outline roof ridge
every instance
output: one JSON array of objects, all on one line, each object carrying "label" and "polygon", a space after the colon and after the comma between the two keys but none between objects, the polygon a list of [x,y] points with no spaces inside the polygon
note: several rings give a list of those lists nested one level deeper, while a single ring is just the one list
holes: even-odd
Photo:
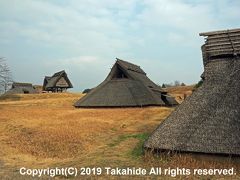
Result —
[{"label": "roof ridge", "polygon": [[64,73],[66,73],[65,70],[61,70],[61,71],[54,73],[52,77],[58,76]]},{"label": "roof ridge", "polygon": [[118,58],[115,59],[117,59],[116,63],[117,63],[127,70],[128,70],[142,74],[146,75],[146,74],[143,69],[139,66],[135,64],[128,62],[124,60],[122,60]]},{"label": "roof ridge", "polygon": [[135,64],[132,63],[122,59],[116,58],[116,60],[121,62],[121,61],[125,63],[139,67],[141,67],[139,65]]},{"label": "roof ridge", "polygon": [[212,31],[199,33],[200,36],[207,36],[221,34],[229,33],[233,33],[240,32],[240,28],[237,28],[233,29],[229,29],[214,31]]}]

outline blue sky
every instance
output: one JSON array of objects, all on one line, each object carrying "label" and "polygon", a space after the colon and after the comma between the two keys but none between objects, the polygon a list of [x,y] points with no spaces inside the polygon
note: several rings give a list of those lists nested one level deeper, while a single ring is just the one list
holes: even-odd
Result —
[{"label": "blue sky", "polygon": [[117,57],[139,65],[143,68],[151,79],[158,84],[167,83],[177,80],[190,84],[197,82],[203,70],[200,46],[204,43],[204,38],[197,35],[201,32],[232,28],[239,28],[240,10],[240,0],[234,0],[140,0],[23,0],[0,0],[0,56],[5,57],[11,69],[15,81],[24,82],[31,82],[35,84],[41,84],[45,75],[51,75],[55,72],[65,69],[73,83],[74,87],[73,91],[78,91],[95,86],[105,79]]}]

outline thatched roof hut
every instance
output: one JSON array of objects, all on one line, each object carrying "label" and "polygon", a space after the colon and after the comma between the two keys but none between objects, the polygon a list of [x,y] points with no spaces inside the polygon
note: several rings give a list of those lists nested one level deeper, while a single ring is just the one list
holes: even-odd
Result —
[{"label": "thatched roof hut", "polygon": [[43,91],[61,92],[65,91],[69,88],[73,88],[73,87],[68,77],[66,72],[64,70],[56,73],[52,76],[45,76],[43,84]]},{"label": "thatched roof hut", "polygon": [[84,89],[82,93],[85,94],[89,93],[92,89],[86,88],[88,89]]},{"label": "thatched roof hut", "polygon": [[168,95],[166,91],[165,91],[153,82],[147,77],[145,72],[138,66],[134,64],[118,59],[113,66],[108,76],[100,85],[93,89],[85,96],[75,103],[74,107],[133,107],[140,106],[138,107],[155,105],[160,106],[169,106],[178,105],[174,98]]},{"label": "thatched roof hut", "polygon": [[4,94],[4,95],[15,94],[33,94],[38,93],[36,89],[35,89],[31,83],[24,83],[14,82],[12,85],[11,89]]},{"label": "thatched roof hut", "polygon": [[189,152],[206,153],[240,155],[240,95],[239,91],[240,87],[240,59],[239,55],[240,33],[240,29],[234,30],[221,31],[199,34],[207,37],[203,50],[205,70],[204,75],[204,80],[202,86],[200,87],[178,107],[175,110],[167,119],[163,121],[144,144],[145,149],[150,149],[158,151],[174,151]]}]

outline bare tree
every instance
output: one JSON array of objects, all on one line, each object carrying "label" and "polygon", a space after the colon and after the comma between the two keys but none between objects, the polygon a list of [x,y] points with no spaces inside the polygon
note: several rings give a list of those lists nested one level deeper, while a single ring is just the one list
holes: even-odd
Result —
[{"label": "bare tree", "polygon": [[0,58],[0,92],[6,92],[11,84],[12,82],[12,77],[11,72],[9,67],[6,63],[5,59],[4,58]]}]

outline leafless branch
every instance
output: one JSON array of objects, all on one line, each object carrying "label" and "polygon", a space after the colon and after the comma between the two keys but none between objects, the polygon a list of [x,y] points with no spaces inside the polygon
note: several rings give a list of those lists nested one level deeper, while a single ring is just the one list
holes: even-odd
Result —
[{"label": "leafless branch", "polygon": [[9,86],[10,85],[12,81],[12,77],[10,69],[6,62],[6,60],[0,57],[0,92],[6,92],[8,90]]}]

